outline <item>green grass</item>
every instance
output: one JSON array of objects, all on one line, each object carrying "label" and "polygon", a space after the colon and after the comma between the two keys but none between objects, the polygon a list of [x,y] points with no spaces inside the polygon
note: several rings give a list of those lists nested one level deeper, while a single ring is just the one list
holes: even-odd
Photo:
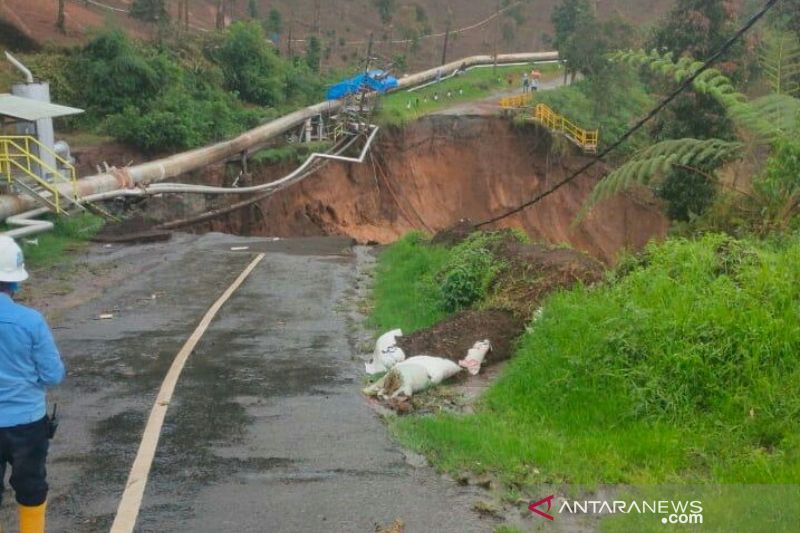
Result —
[{"label": "green grass", "polygon": [[[28,238],[20,240],[25,257],[27,267],[31,269],[41,269],[50,267],[64,260],[64,256],[69,252],[77,250],[86,245],[88,240],[101,229],[104,223],[103,219],[91,214],[84,213],[55,219],[55,227],[52,231]],[[35,241],[39,244],[29,244],[25,241]]]},{"label": "green grass", "polygon": [[406,334],[433,325],[447,315],[440,305],[440,296],[432,275],[443,267],[449,256],[449,251],[444,247],[424,245],[425,237],[418,233],[410,233],[383,252],[380,257],[376,271],[376,280],[373,290],[373,299],[375,303],[370,318],[371,325],[382,331],[401,327]]},{"label": "green grass", "polygon": [[451,313],[459,311],[485,300],[493,280],[505,266],[505,262],[497,258],[491,250],[492,245],[509,235],[524,241],[528,237],[518,232],[476,232],[460,243],[451,247],[432,245],[421,233],[410,233],[381,254],[378,265],[376,283],[373,289],[374,307],[370,318],[372,325],[381,330],[400,328],[407,333],[431,326]]},{"label": "green grass", "polygon": [[318,142],[301,143],[297,143],[274,147],[261,150],[250,156],[249,163],[256,165],[270,165],[285,162],[291,162],[296,163],[303,162],[312,152],[325,152],[331,147],[331,143],[327,141],[316,141]]},{"label": "green grass", "polygon": [[[405,445],[424,453],[444,471],[490,472],[514,487],[531,487],[544,484],[596,487],[604,484],[642,486],[658,484],[719,486],[792,485],[800,482],[800,237],[778,244],[735,241],[716,234],[694,240],[675,239],[650,247],[642,260],[627,260],[604,286],[591,290],[581,287],[551,296],[541,319],[530,330],[500,380],[486,394],[474,415],[442,414],[392,420],[391,427]],[[709,513],[735,526],[731,504],[738,500],[723,490],[707,494]],[[782,526],[799,515],[790,508],[779,521]]]},{"label": "green grass", "polygon": [[[412,92],[398,91],[381,98],[379,121],[386,125],[402,125],[423,116],[456,104],[485,98],[505,89],[513,89],[521,93],[521,77],[523,72],[529,72],[534,68],[542,72],[544,80],[559,75],[560,65],[551,63],[514,66],[498,66],[496,70],[488,67],[470,70],[464,75],[446,79],[439,83]],[[506,78],[512,75],[513,83],[509,86]],[[452,92],[452,98],[446,98],[447,90]],[[438,101],[433,100],[435,92],[440,96]],[[418,97],[420,102],[418,107],[414,104]],[[410,100],[412,107],[407,108]]]}]

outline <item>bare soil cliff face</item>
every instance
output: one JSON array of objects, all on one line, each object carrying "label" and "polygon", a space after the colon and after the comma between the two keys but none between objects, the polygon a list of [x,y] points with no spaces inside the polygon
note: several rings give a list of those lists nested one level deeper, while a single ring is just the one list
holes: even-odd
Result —
[{"label": "bare soil cliff face", "polygon": [[[587,161],[568,147],[566,155],[554,155],[550,133],[535,125],[517,126],[502,118],[435,116],[418,121],[403,129],[383,130],[364,164],[331,163],[307,179],[252,206],[193,227],[194,231],[217,231],[279,237],[322,235],[348,235],[361,242],[389,243],[412,229],[433,233],[450,227],[464,219],[480,221],[516,206],[557,183]],[[598,166],[528,209],[499,223],[498,227],[522,227],[534,240],[567,243],[611,264],[622,248],[639,249],[653,237],[664,236],[668,223],[656,205],[624,195],[598,206],[584,222],[574,225],[575,216],[604,170]],[[196,198],[181,207],[170,201],[173,215],[199,211],[201,199]],[[254,182],[270,181],[288,169],[268,169],[253,177]],[[208,184],[211,172],[195,178]]]}]

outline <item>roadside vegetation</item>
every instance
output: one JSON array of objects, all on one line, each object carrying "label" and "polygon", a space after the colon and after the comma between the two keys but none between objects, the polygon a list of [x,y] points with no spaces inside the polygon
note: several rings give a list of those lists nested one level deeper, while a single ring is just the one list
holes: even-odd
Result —
[{"label": "roadside vegetation", "polygon": [[[20,240],[27,266],[32,269],[38,269],[50,267],[62,261],[67,253],[76,251],[88,245],[90,239],[102,229],[105,221],[100,217],[86,212],[68,217],[51,217],[54,224],[54,230],[33,237]],[[0,232],[12,229],[3,223],[0,227]]]},{"label": "roadside vegetation", "polygon": [[[800,33],[795,11],[777,12],[753,39],[757,46],[736,48],[725,63],[707,73],[650,125],[628,142],[611,160],[614,167],[587,200],[583,217],[598,203],[628,188],[650,189],[673,221],[670,237],[635,254],[623,255],[600,281],[548,291],[540,312],[529,314],[512,360],[469,414],[444,410],[432,414],[391,419],[389,424],[402,443],[424,454],[438,467],[455,475],[495,476],[508,503],[547,493],[587,495],[611,484],[618,496],[702,498],[706,523],[716,530],[796,530],[800,507],[796,489],[800,479],[800,337],[798,322],[800,263]],[[606,45],[620,30],[612,24],[605,26],[606,38],[591,37],[603,68],[592,63],[591,51],[580,44],[593,20],[589,2],[565,0],[558,15],[572,18],[557,42],[585,79],[536,97],[587,128],[597,124],[609,144],[654,103],[652,97],[668,93],[700,66],[691,56],[707,57],[738,25],[735,13],[720,3],[684,0],[648,35],[632,36],[629,51],[618,52]],[[381,257],[376,283],[374,323],[386,330],[404,321],[390,304],[392,288],[414,306],[415,328],[423,327],[452,312],[442,292],[446,261],[459,254],[453,246],[445,253],[416,234],[392,247]],[[479,309],[498,304],[496,287],[503,277],[474,275],[472,286],[482,288],[458,307]],[[604,517],[599,526],[606,531],[646,531],[664,528],[660,521],[628,515]],[[745,518],[735,510],[751,504],[758,509]],[[503,271],[496,255],[489,263]]]},{"label": "roadside vegetation", "polygon": [[505,375],[484,397],[480,413],[470,417],[451,416],[406,418],[394,425],[405,442],[432,454],[443,468],[453,471],[469,469],[498,473],[514,484],[574,482],[578,484],[700,482],[790,483],[800,478],[799,397],[794,393],[800,385],[800,333],[795,315],[800,293],[794,283],[800,276],[800,238],[781,243],[741,241],[716,233],[695,240],[677,239],[650,246],[642,256],[625,259],[603,285],[590,290],[582,287],[550,297],[541,316],[532,326]]},{"label": "roadside vegetation", "polygon": [[486,300],[494,281],[507,264],[496,251],[505,239],[524,240],[523,234],[506,232],[476,233],[454,246],[446,246],[441,243],[434,243],[422,233],[412,232],[394,244],[381,255],[378,266],[376,283],[373,289],[374,308],[371,317],[372,324],[380,329],[401,328],[407,334],[431,326],[450,314],[470,307],[474,304]]}]

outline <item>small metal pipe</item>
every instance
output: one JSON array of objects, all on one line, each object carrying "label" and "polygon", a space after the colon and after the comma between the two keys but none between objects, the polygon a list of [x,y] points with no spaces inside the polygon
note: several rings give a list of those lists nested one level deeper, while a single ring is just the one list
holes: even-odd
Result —
[{"label": "small metal pipe", "polygon": [[28,83],[34,83],[34,78],[32,72],[22,63],[11,54],[7,51],[5,51],[5,55],[8,60],[19,70],[25,75],[26,81]]},{"label": "small metal pipe", "polygon": [[19,238],[41,233],[52,230],[55,225],[49,221],[34,219],[51,211],[47,208],[38,208],[33,210],[7,218],[6,223],[12,226],[20,226],[20,227],[0,234],[6,236],[13,238]]}]

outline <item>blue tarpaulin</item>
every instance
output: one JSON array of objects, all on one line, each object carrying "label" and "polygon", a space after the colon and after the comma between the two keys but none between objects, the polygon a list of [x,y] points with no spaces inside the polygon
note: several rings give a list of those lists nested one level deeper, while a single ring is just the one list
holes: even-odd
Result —
[{"label": "blue tarpaulin", "polygon": [[361,90],[374,91],[384,93],[398,86],[398,82],[396,78],[381,70],[372,70],[365,74],[360,74],[331,86],[327,90],[326,97],[329,101],[343,98],[349,95],[357,94]]}]

